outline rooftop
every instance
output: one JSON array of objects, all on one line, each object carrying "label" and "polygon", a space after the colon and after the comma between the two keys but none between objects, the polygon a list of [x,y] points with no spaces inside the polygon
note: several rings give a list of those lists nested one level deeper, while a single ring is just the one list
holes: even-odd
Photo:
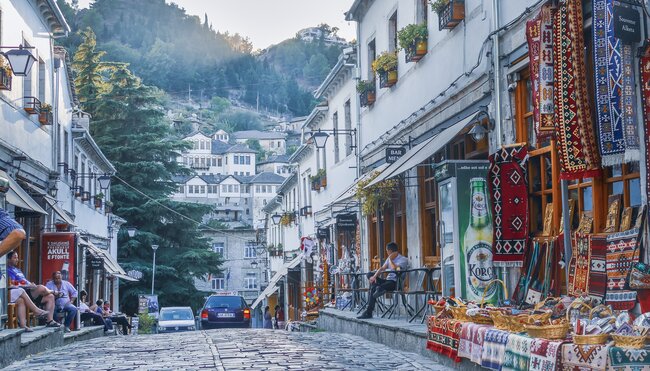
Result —
[{"label": "rooftop", "polygon": [[271,155],[273,156],[269,156],[266,160],[259,162],[258,161],[258,165],[273,163],[289,163],[289,156],[287,155]]},{"label": "rooftop", "polygon": [[286,134],[281,132],[262,131],[256,130],[247,130],[245,131],[240,131],[232,133],[231,136],[235,139],[284,139],[286,138]]},{"label": "rooftop", "polygon": [[285,178],[277,174],[270,172],[262,172],[253,177],[250,181],[250,183],[254,184],[258,184],[262,183],[267,184],[281,184],[284,182]]}]

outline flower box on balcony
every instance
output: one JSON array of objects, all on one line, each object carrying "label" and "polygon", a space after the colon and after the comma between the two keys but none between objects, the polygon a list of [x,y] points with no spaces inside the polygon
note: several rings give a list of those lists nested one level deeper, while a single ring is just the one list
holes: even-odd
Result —
[{"label": "flower box on balcony", "polygon": [[12,74],[11,70],[7,67],[0,66],[0,90],[11,90],[12,84]]},{"label": "flower box on balcony", "polygon": [[393,86],[397,83],[398,79],[397,69],[394,70],[378,72],[379,80],[380,84],[380,88],[389,88]]},{"label": "flower box on balcony", "polygon": [[35,97],[24,97],[24,110],[29,114],[36,114],[40,113],[41,109],[41,102]]},{"label": "flower box on balcony", "polygon": [[438,14],[439,20],[439,30],[448,29],[452,29],[464,19],[465,15],[465,4],[464,0],[437,0],[432,3],[432,9]]},{"label": "flower box on balcony", "polygon": [[53,121],[53,115],[51,109],[44,109],[43,106],[38,114],[39,116],[39,122],[43,125],[52,125]]},{"label": "flower box on balcony", "polygon": [[426,39],[422,40],[423,39],[416,39],[409,47],[405,48],[405,60],[408,62],[416,62],[423,58],[427,53],[428,44]]},{"label": "flower box on balcony", "polygon": [[426,23],[421,24],[410,24],[401,29],[397,34],[400,47],[405,50],[405,58],[406,62],[419,61],[427,52],[428,28]]},{"label": "flower box on balcony", "polygon": [[96,196],[94,198],[94,204],[95,208],[100,209],[102,207],[103,203],[103,199]]},{"label": "flower box on balcony", "polygon": [[376,97],[376,91],[375,82],[374,78],[371,80],[360,80],[357,84],[357,92],[359,93],[361,106],[364,107],[374,104]]},{"label": "flower box on balcony", "polygon": [[314,179],[311,180],[311,189],[314,191],[319,191],[321,187],[321,184],[319,179],[314,178]]},{"label": "flower box on balcony", "polygon": [[397,66],[398,68],[397,54],[394,52],[385,52],[378,56],[376,60],[372,62],[372,68],[375,73],[379,75],[380,88],[387,88],[392,86],[396,84],[398,79]]}]

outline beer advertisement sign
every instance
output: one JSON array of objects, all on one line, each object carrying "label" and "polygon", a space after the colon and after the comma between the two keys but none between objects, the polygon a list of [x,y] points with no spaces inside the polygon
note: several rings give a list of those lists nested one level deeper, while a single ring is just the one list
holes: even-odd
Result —
[{"label": "beer advertisement sign", "polygon": [[63,279],[68,281],[75,286],[75,270],[76,233],[72,233],[53,232],[42,234],[41,255],[41,276],[44,282],[49,281],[53,272],[60,271]]}]

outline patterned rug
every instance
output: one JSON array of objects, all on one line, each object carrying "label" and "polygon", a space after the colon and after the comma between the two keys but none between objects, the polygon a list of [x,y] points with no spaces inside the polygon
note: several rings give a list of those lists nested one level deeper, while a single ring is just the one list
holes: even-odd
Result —
[{"label": "patterned rug", "polygon": [[429,316],[428,323],[428,332],[427,349],[431,350],[446,356],[459,363],[461,359],[458,355],[458,348],[462,323],[453,319],[437,318],[434,316]]},{"label": "patterned rug", "polygon": [[[645,55],[640,58],[641,83],[643,116],[643,124],[645,143],[645,158],[650,160],[650,50],[647,50]],[[646,161],[646,191],[647,199],[650,199],[650,161]],[[648,212],[650,213],[650,208],[648,208]]]},{"label": "patterned rug", "polygon": [[500,370],[504,360],[508,338],[511,334],[505,331],[494,329],[489,329],[486,333],[484,340],[481,359],[481,366],[493,370]]},{"label": "patterned rug", "polygon": [[598,177],[601,172],[599,168],[600,164],[599,154],[595,143],[594,132],[588,99],[584,61],[583,18],[581,0],[568,0],[561,3],[554,15],[553,41],[554,61],[554,101],[556,117],[555,122],[556,135],[561,168],[561,178],[571,180],[589,177]]},{"label": "patterned rug", "polygon": [[468,359],[475,363],[480,364],[481,362],[481,354],[486,331],[494,327],[487,325],[482,325],[469,322],[462,324],[460,339],[458,350],[458,356]]},{"label": "patterned rug", "polygon": [[647,349],[635,349],[621,348],[612,346],[609,350],[609,369],[617,371],[650,371],[650,351]]},{"label": "patterned rug", "polygon": [[626,290],[626,280],[632,265],[639,261],[639,250],[637,247],[639,229],[632,229],[627,231],[618,233],[614,233],[607,236],[607,253],[606,257],[607,263],[606,267],[607,273],[607,292],[605,298],[607,305],[611,305],[614,310],[629,310],[633,308],[636,302],[636,291],[632,290]]},{"label": "patterned rug", "polygon": [[607,249],[607,238],[604,236],[594,235],[590,235],[590,258],[591,260],[589,272],[589,281],[588,290],[590,297],[596,300],[598,304],[603,303],[605,297],[607,285],[606,263]]},{"label": "patterned rug", "polygon": [[531,344],[531,352],[529,366],[530,371],[550,371],[558,369],[560,363],[559,356],[563,341],[552,341],[539,338],[535,338]]},{"label": "patterned rug", "polygon": [[567,371],[600,370],[606,370],[607,366],[609,345],[578,345],[571,343],[562,344],[562,361],[561,359],[562,370]]},{"label": "patterned rug", "polygon": [[550,5],[543,5],[537,17],[527,22],[526,27],[526,33],[529,50],[529,57],[530,61],[529,65],[532,93],[533,113],[534,125],[538,140],[553,136],[555,130],[553,120],[554,115],[553,94],[553,45],[552,41],[553,31],[553,21]]},{"label": "patterned rug", "polygon": [[570,262],[569,284],[568,291],[569,295],[578,296],[589,292],[590,261],[591,257],[590,240],[590,236],[581,234],[575,233],[572,245],[572,256]]},{"label": "patterned rug", "polygon": [[489,156],[490,166],[488,174],[488,183],[490,191],[493,216],[493,266],[510,267],[522,267],[528,243],[528,217],[529,213],[528,204],[527,164],[528,152],[524,144],[510,147],[505,147],[498,150],[493,154]]},{"label": "patterned rug", "polygon": [[[636,132],[636,122],[633,69],[632,46],[628,44],[624,44],[614,36],[613,13],[613,0],[594,0],[593,4],[594,18],[594,58],[596,106],[596,113],[599,132],[600,150],[603,166],[609,166],[622,163],[624,161],[639,161],[639,145]],[[630,137],[629,132],[635,134]]]},{"label": "patterned rug", "polygon": [[506,371],[525,371],[529,370],[529,366],[531,354],[531,347],[534,339],[523,335],[511,334],[508,338],[503,364],[501,370]]}]

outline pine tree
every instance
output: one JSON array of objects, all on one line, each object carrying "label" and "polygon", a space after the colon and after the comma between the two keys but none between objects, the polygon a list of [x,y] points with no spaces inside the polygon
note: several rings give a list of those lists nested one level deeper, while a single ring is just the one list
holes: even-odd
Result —
[{"label": "pine tree", "polygon": [[177,186],[173,179],[173,174],[187,174],[188,170],[180,166],[176,161],[178,154],[187,147],[186,143],[171,138],[171,128],[162,111],[162,91],[145,85],[123,64],[113,64],[104,92],[100,95],[93,123],[94,138],[104,153],[117,169],[117,176],[110,187],[116,213],[138,229],[136,237],[130,239],[125,232],[118,235],[118,255],[120,263],[126,270],[134,269],[144,272],[145,276],[140,282],[122,284],[121,299],[129,313],[137,310],[137,295],[150,292],[153,252],[150,245],[159,245],[156,255],[156,289],[161,305],[185,305],[200,306],[204,294],[196,290],[193,283],[194,278],[204,278],[209,274],[219,273],[221,262],[220,257],[209,249],[208,241],[202,237],[195,220],[200,221],[210,208],[200,204],[173,202],[169,198]]},{"label": "pine tree", "polygon": [[83,110],[94,116],[96,109],[98,97],[105,87],[103,80],[102,72],[106,69],[106,65],[101,61],[106,52],[96,50],[96,38],[92,29],[88,28],[85,31],[81,32],[83,41],[79,46],[74,55],[73,62],[73,67],[76,72],[76,76],[74,81],[78,97]]}]

